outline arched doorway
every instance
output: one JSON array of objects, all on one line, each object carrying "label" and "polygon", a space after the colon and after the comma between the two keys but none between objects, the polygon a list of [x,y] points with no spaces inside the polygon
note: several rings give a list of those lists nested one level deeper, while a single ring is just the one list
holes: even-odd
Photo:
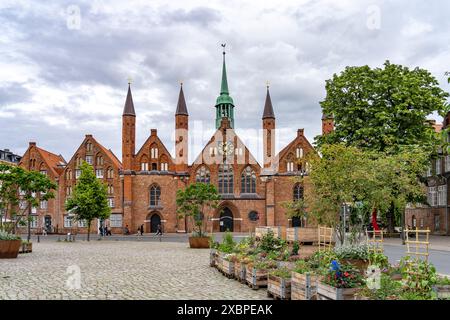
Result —
[{"label": "arched doorway", "polygon": [[52,231],[52,220],[51,216],[47,215],[44,218],[44,227],[47,233],[51,233]]},{"label": "arched doorway", "polygon": [[298,217],[292,217],[292,227],[303,227],[302,219]]},{"label": "arched doorway", "polygon": [[224,232],[228,231],[233,232],[234,230],[234,220],[232,211],[227,207],[224,207],[221,212],[220,217],[220,232]]},{"label": "arched doorway", "polygon": [[157,231],[158,225],[162,224],[161,223],[161,218],[158,213],[153,213],[150,218],[149,221],[150,228],[149,229],[150,233],[156,233]]}]

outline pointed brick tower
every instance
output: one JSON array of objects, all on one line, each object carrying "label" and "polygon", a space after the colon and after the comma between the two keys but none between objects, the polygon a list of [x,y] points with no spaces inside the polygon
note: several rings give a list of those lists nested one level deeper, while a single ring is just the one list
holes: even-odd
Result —
[{"label": "pointed brick tower", "polygon": [[179,97],[176,111],[175,116],[175,138],[176,136],[175,145],[175,157],[176,171],[181,172],[188,172],[188,121],[189,117],[185,100],[183,89],[183,84],[181,84],[180,89]]},{"label": "pointed brick tower", "polygon": [[322,119],[322,135],[325,135],[330,133],[334,131],[334,120],[333,116],[323,114]]},{"label": "pointed brick tower", "polygon": [[272,104],[269,90],[269,86],[267,86],[267,91],[265,103],[263,117],[262,115],[263,127],[263,140],[264,164],[264,168],[267,168],[271,166],[275,151],[275,117]]},{"label": "pointed brick tower", "polygon": [[132,97],[130,83],[129,83],[127,96],[122,117],[122,152],[123,180],[124,214],[124,227],[128,225],[130,229],[132,225],[132,177],[131,173],[132,171],[135,153],[135,130],[136,116]]}]

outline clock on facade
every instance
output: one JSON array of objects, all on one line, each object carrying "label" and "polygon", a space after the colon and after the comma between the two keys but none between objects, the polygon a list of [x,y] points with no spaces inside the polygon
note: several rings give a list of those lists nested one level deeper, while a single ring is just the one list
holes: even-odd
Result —
[{"label": "clock on facade", "polygon": [[225,155],[230,155],[232,154],[234,150],[234,146],[232,142],[231,141],[228,141],[224,142],[219,142],[219,146],[218,150],[220,154]]}]

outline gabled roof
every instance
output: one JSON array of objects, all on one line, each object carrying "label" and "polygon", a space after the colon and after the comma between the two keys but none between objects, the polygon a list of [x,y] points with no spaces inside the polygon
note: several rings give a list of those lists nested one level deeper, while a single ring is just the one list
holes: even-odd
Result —
[{"label": "gabled roof", "polygon": [[[35,147],[35,148],[43,160],[44,162],[53,174],[55,176],[59,176],[62,172],[64,169],[63,165],[64,166],[67,164],[65,160],[61,155],[57,155],[53,153],[39,147],[37,147],[35,143],[30,143],[30,145],[25,154],[29,152],[30,148]],[[21,161],[20,161],[19,165],[22,164],[23,158],[23,156]]]},{"label": "gabled roof", "polygon": [[[164,153],[167,153],[171,162],[172,162],[173,164],[174,160],[171,154],[166,147],[160,138],[158,137],[157,132],[155,129],[152,129],[152,134],[150,135],[142,145],[138,152],[135,154],[135,158],[137,158],[143,151],[144,146],[147,144],[148,144],[152,137],[155,137],[155,142],[161,146],[162,146]],[[153,131],[154,132],[156,133],[153,134]]]}]

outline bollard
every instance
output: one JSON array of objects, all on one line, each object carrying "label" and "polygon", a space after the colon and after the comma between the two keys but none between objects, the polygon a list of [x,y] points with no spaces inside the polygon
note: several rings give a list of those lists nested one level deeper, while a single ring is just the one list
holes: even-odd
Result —
[{"label": "bollard", "polygon": [[40,236],[38,234],[37,239],[38,244],[40,241]]}]

